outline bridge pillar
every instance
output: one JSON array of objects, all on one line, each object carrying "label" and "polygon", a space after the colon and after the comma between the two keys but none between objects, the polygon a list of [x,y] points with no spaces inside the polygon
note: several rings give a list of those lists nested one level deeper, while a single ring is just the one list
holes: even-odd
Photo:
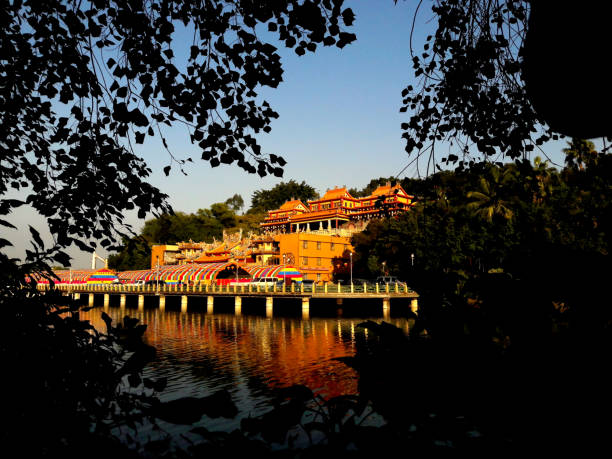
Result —
[{"label": "bridge pillar", "polygon": [[266,297],[266,317],[272,317],[273,315],[273,297]]},{"label": "bridge pillar", "polygon": [[413,313],[417,314],[418,310],[418,300],[415,298],[413,298],[410,303],[410,308]]},{"label": "bridge pillar", "polygon": [[120,308],[123,309],[125,308],[126,302],[126,296],[125,294],[121,294],[120,297]]},{"label": "bridge pillar", "polygon": [[138,311],[143,311],[144,309],[144,295],[138,295]]},{"label": "bridge pillar", "polygon": [[309,297],[302,297],[302,319],[309,319]]},{"label": "bridge pillar", "polygon": [[181,298],[181,313],[185,313],[187,312],[188,296],[186,295],[182,295]]},{"label": "bridge pillar", "polygon": [[91,308],[94,304],[94,294],[90,292],[88,300],[88,304]]},{"label": "bridge pillar", "polygon": [[166,301],[166,297],[163,295],[159,295],[159,310],[163,312],[164,310],[165,312]]},{"label": "bridge pillar", "polygon": [[104,295],[104,308],[107,309],[108,309],[110,301],[110,294],[106,293]]},{"label": "bridge pillar", "polygon": [[207,314],[213,314],[214,310],[214,296],[208,296],[207,299]]},{"label": "bridge pillar", "polygon": [[385,319],[389,319],[390,317],[390,298],[386,297],[388,298],[383,298],[383,318]]},{"label": "bridge pillar", "polygon": [[240,296],[236,296],[235,299],[235,315],[241,315],[241,311],[242,299]]}]

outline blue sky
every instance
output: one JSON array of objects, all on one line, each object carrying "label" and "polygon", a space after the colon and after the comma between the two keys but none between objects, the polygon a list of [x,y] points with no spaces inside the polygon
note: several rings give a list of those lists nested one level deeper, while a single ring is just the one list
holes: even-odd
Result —
[{"label": "blue sky", "polygon": [[[176,211],[192,212],[224,200],[236,193],[241,194],[248,206],[254,190],[268,189],[280,182],[290,180],[305,181],[322,193],[333,186],[364,187],[372,178],[397,175],[409,162],[401,136],[400,123],[406,120],[406,115],[399,113],[402,89],[414,81],[410,64],[409,35],[416,1],[400,1],[396,6],[392,0],[349,0],[345,3],[354,10],[356,18],[353,30],[358,41],[342,49],[321,46],[316,53],[299,57],[292,51],[278,46],[284,69],[284,81],[277,89],[263,88],[259,92],[281,116],[272,123],[272,133],[258,136],[263,151],[282,155],[287,161],[283,178],[251,176],[236,166],[211,167],[208,163],[198,159],[200,155],[190,141],[186,128],[178,126],[166,131],[170,149],[178,157],[193,157],[194,163],[186,167],[187,177],[174,168],[167,178],[161,170],[171,161],[160,142],[151,139],[136,147],[136,152],[145,159],[153,170],[150,182],[169,195],[169,201]],[[11,256],[21,256],[27,243],[27,224],[32,224],[44,233],[42,220],[27,209],[21,209],[13,215],[12,221],[17,222],[25,239],[19,241],[14,232],[5,236],[17,246],[8,251]],[[413,45],[417,49],[434,25],[425,21],[428,17],[426,12],[420,14]],[[92,255],[73,249],[69,251],[75,268],[88,267]],[[547,150],[558,162],[563,142],[550,146]],[[131,213],[127,219],[137,231],[145,223]],[[407,168],[402,176],[416,176],[416,167]],[[191,45],[185,37],[185,50]]]}]

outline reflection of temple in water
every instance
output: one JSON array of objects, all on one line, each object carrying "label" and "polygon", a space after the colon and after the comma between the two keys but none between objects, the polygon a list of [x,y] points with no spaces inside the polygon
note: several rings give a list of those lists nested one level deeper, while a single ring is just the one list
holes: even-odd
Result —
[{"label": "reflection of temple in water", "polygon": [[[171,394],[189,395],[226,388],[231,389],[243,385],[252,396],[261,396],[273,389],[298,384],[306,385],[321,395],[327,397],[358,392],[355,372],[334,358],[354,355],[356,347],[367,344],[368,337],[364,330],[356,327],[363,319],[343,319],[335,318],[303,320],[285,317],[240,316],[219,314],[183,313],[153,309],[141,312],[135,310],[121,311],[112,307],[108,312],[116,323],[122,313],[135,317],[148,325],[144,339],[158,349],[158,358],[147,371],[154,376],[167,376],[169,381],[166,398],[177,398]],[[89,320],[98,328],[103,329],[99,308],[82,314],[82,318]],[[408,324],[405,319],[396,319],[394,324],[408,331]]]}]

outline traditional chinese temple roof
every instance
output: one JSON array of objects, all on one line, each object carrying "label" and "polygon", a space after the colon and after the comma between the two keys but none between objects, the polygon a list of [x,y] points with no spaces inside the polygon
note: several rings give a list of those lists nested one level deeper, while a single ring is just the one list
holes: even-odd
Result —
[{"label": "traditional chinese temple roof", "polygon": [[279,209],[276,210],[281,211],[287,211],[297,209],[301,204],[302,210],[308,211],[308,206],[305,205],[302,201],[298,199],[299,200],[293,200],[285,202]]},{"label": "traditional chinese temple roof", "polygon": [[401,192],[405,195],[408,195],[399,184],[393,186],[388,182],[387,184],[379,186],[372,192],[371,196],[375,196],[388,195],[394,194],[397,192]]},{"label": "traditional chinese temple roof", "polygon": [[354,199],[350,194],[345,186],[341,188],[335,188],[327,191],[324,196],[320,199],[311,201],[309,202],[315,202],[331,200],[335,199],[344,198]]}]

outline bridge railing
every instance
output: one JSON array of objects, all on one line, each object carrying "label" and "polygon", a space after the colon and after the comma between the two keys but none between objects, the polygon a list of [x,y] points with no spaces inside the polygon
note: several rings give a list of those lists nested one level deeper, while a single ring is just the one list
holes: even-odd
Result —
[{"label": "bridge railing", "polygon": [[[292,284],[280,286],[276,284],[264,285],[240,284],[227,284],[223,285],[209,284],[167,284],[153,285],[115,284],[55,284],[54,288],[59,291],[73,293],[127,293],[158,294],[173,293],[196,294],[216,293],[227,294],[263,293],[282,294],[309,293],[334,295],[341,294],[379,294],[383,293],[396,294],[408,294],[415,292],[405,284],[391,284],[369,283],[338,284],[328,283],[321,285]],[[42,291],[50,289],[50,284],[38,284],[37,289]]]}]

